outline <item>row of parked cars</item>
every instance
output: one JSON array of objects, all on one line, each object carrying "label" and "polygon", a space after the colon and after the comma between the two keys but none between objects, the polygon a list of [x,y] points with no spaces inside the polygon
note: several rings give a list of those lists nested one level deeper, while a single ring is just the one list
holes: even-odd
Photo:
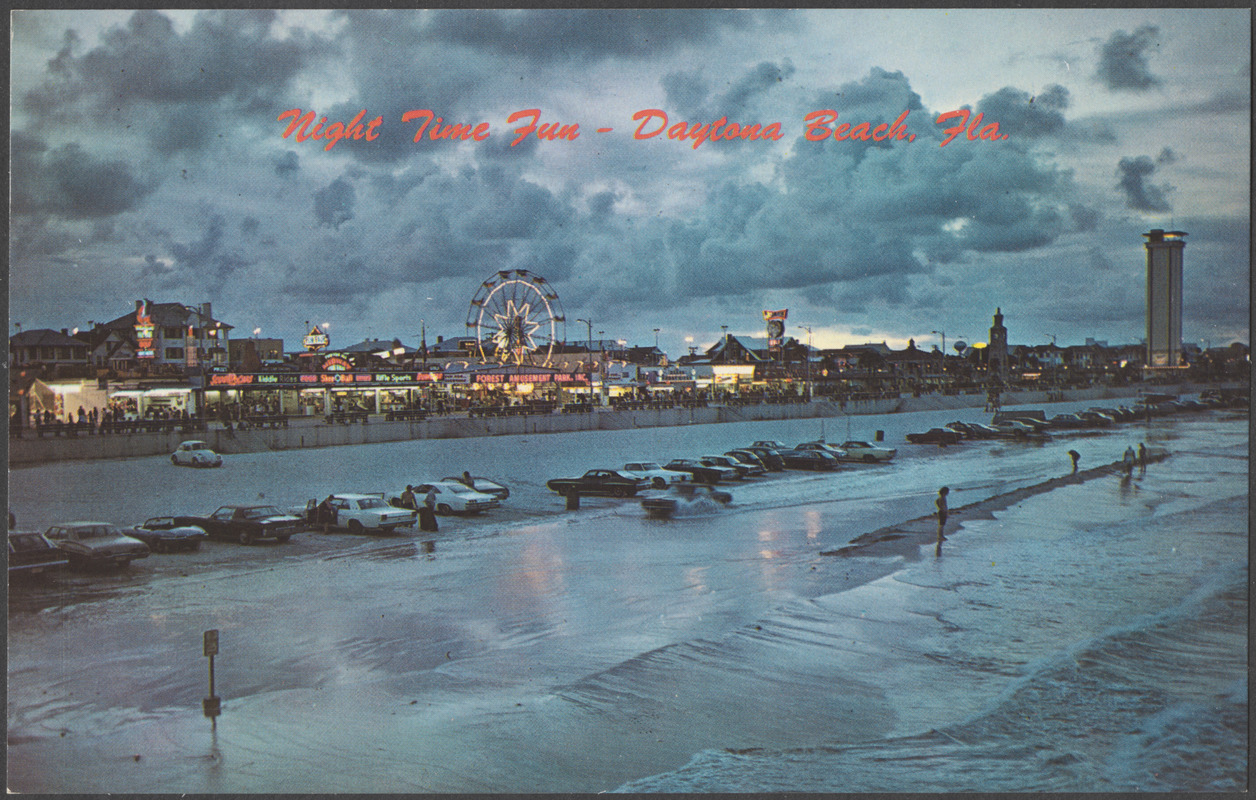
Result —
[{"label": "row of parked cars", "polygon": [[[130,528],[103,522],[88,521],[55,524],[43,532],[9,531],[9,576],[35,574],[65,566],[93,568],[123,567],[154,552],[196,551],[208,537],[248,545],[264,541],[285,542],[298,533],[319,524],[353,533],[390,533],[417,523],[417,509],[400,507],[403,491],[391,493],[344,493],[330,495],[322,504],[311,499],[304,510],[285,510],[273,505],[225,505],[208,514],[155,517]],[[418,504],[431,492],[435,498],[434,511],[439,514],[476,513],[498,507],[511,492],[504,485],[484,477],[449,478],[412,487]],[[330,511],[331,517],[317,517]]]},{"label": "row of parked cars", "polygon": [[585,495],[629,497],[647,489],[664,489],[680,484],[716,485],[741,480],[787,469],[818,470],[836,470],[842,461],[884,462],[894,458],[896,450],[853,439],[838,446],[821,441],[807,442],[791,447],[777,441],[757,441],[746,447],[733,449],[722,454],[674,459],[665,463],[648,461],[630,462],[617,469],[592,469],[577,477],[554,478],[547,482],[546,487],[562,496]]},{"label": "row of parked cars", "polygon": [[1219,395],[1202,395],[1200,400],[1161,399],[1152,401],[1143,400],[1133,406],[1095,407],[1076,412],[1057,414],[1049,418],[1042,412],[1029,411],[1000,413],[990,424],[956,421],[939,428],[934,428],[922,433],[910,433],[905,436],[909,442],[917,444],[954,444],[966,439],[1046,439],[1054,432],[1108,428],[1120,423],[1177,413],[1236,407],[1235,402]]}]

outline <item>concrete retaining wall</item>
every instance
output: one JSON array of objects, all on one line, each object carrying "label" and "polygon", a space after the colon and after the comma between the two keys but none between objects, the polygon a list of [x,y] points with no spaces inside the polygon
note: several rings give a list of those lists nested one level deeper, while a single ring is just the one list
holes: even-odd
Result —
[{"label": "concrete retaining wall", "polygon": [[[329,425],[298,419],[287,429],[213,430],[196,434],[170,433],[147,433],[38,438],[29,430],[22,439],[9,439],[9,466],[36,464],[62,460],[109,459],[170,454],[186,438],[205,439],[216,451],[226,454],[425,439],[463,438],[484,436],[555,433],[585,430],[617,430],[731,422],[830,417],[915,411],[984,407],[985,395],[928,395],[918,397],[855,401],[840,404],[828,401],[782,405],[720,406],[629,411],[602,410],[589,413],[497,418],[437,417],[415,422],[372,421],[366,424]],[[1097,401],[1135,397],[1141,390],[1188,395],[1208,387],[1187,385],[1101,388],[1064,391],[1064,399],[1074,401]],[[1048,403],[1046,392],[1016,392],[1003,395],[1004,407]]]}]

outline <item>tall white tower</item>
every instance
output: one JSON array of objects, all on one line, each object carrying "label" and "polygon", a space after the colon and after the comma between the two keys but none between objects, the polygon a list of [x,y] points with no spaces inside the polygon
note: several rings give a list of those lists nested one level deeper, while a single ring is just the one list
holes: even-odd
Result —
[{"label": "tall white tower", "polygon": [[1142,235],[1147,239],[1146,321],[1147,367],[1181,367],[1183,272],[1184,232],[1154,229]]}]

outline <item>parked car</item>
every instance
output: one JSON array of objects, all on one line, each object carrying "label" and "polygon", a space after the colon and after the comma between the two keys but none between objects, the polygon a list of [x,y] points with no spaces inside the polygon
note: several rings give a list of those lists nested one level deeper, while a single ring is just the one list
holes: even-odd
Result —
[{"label": "parked car", "polygon": [[768,448],[779,451],[791,449],[788,446],[781,442],[773,440],[757,440],[750,446],[756,448],[761,447]]},{"label": "parked car", "polygon": [[510,495],[509,488],[494,480],[479,476],[471,476],[469,484],[465,475],[461,477],[449,476],[441,478],[441,482],[451,482],[462,483],[477,492],[494,496],[499,500],[506,500]]},{"label": "parked car", "polygon": [[687,482],[675,485],[664,495],[642,499],[642,506],[648,516],[659,518],[671,518],[679,509],[708,510],[730,503],[732,499],[731,494],[708,485]]},{"label": "parked car", "polygon": [[840,461],[845,459],[846,453],[840,448],[822,441],[811,441],[798,444],[794,449],[797,450],[820,450],[831,454]]},{"label": "parked car", "polygon": [[828,471],[837,470],[840,465],[837,459],[833,454],[820,450],[786,450],[779,453],[787,468],[820,471]]},{"label": "parked car", "polygon": [[1000,438],[1025,439],[1044,439],[1049,437],[1048,433],[1039,430],[1031,424],[1023,420],[1005,420],[991,425],[999,432]]},{"label": "parked car", "polygon": [[35,531],[8,531],[8,573],[10,580],[23,576],[34,575],[65,566],[68,562],[67,554],[42,533]]},{"label": "parked car", "polygon": [[908,442],[916,444],[935,444],[944,445],[955,444],[960,441],[960,435],[954,431],[943,428],[933,428],[923,433],[910,433],[905,435]]},{"label": "parked car", "polygon": [[172,462],[176,465],[198,467],[218,467],[222,465],[223,461],[220,455],[213,451],[207,443],[202,441],[185,441],[180,444],[171,456]]},{"label": "parked car", "polygon": [[51,526],[44,535],[63,552],[71,566],[78,567],[127,566],[131,561],[149,556],[148,545],[123,533],[113,524],[101,522],[74,522]]},{"label": "parked car", "polygon": [[417,510],[396,508],[387,502],[381,494],[341,493],[332,495],[327,504],[335,516],[326,520],[318,518],[318,502],[312,499],[307,504],[306,521],[315,524],[326,524],[337,528],[346,529],[351,533],[360,534],[370,531],[385,534],[394,532],[397,528],[412,526],[417,522]]},{"label": "parked car", "polygon": [[711,484],[736,479],[737,473],[735,469],[713,466],[708,466],[695,459],[674,459],[665,465],[666,469],[688,473],[692,476],[691,480],[698,483]]},{"label": "parked car", "polygon": [[645,482],[620,471],[605,469],[594,469],[586,472],[583,476],[570,478],[556,478],[547,482],[547,488],[563,496],[575,493],[583,495],[607,495],[615,497],[626,497],[635,495]]},{"label": "parked car", "polygon": [[848,440],[839,446],[845,454],[844,458],[839,456],[839,460],[858,461],[869,463],[890,461],[896,454],[896,449],[883,447],[865,441],[855,440]]},{"label": "parked car", "polygon": [[[414,485],[413,490],[417,503],[423,503],[429,491],[435,495],[435,512],[443,515],[456,514],[474,514],[500,507],[500,501],[496,496],[477,491],[458,480],[442,480]],[[400,492],[389,498],[400,497]]]},{"label": "parked car", "polygon": [[[762,458],[757,454],[745,448],[739,448],[725,452],[725,455],[743,462],[753,464],[762,467],[765,473],[771,471],[779,471],[783,469],[783,463],[779,463],[773,465],[769,465],[766,460]],[[774,461],[779,462],[779,458]]]},{"label": "parked car", "polygon": [[1089,427],[1112,427],[1115,423],[1115,419],[1108,415],[1097,411],[1089,410],[1085,411],[1076,412],[1078,417],[1085,421]]},{"label": "parked car", "polygon": [[691,479],[690,475],[684,472],[667,469],[655,462],[627,462],[620,471],[630,476],[649,483],[653,488],[661,489],[673,484]]},{"label": "parked car", "polygon": [[724,455],[703,455],[698,460],[706,466],[720,466],[734,469],[741,478],[754,477],[765,474],[766,470],[761,465],[752,465],[738,460],[732,457]]},{"label": "parked car", "polygon": [[746,452],[754,454],[769,471],[781,471],[785,469],[785,465],[779,454],[779,450],[772,448],[752,445],[746,448],[742,448],[738,450],[730,451],[735,453]]},{"label": "parked car", "polygon": [[1056,429],[1076,429],[1090,427],[1088,423],[1076,414],[1068,413],[1055,415],[1048,420],[1049,427]]},{"label": "parked car", "polygon": [[197,526],[177,525],[172,517],[157,517],[146,520],[143,524],[124,530],[125,534],[144,542],[154,552],[172,552],[180,550],[194,551],[199,549],[202,541],[207,537],[205,530]]},{"label": "parked car", "polygon": [[245,506],[239,505],[227,505],[219,508],[207,516],[177,516],[173,518],[176,525],[191,525],[203,528],[209,537],[233,540],[245,545],[264,540],[272,540],[283,543],[305,526],[300,517],[285,512],[272,505]]}]

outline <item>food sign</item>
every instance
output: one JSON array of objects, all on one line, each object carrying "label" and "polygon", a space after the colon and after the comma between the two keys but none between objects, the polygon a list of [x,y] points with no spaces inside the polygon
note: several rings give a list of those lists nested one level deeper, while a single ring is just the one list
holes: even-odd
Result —
[{"label": "food sign", "polygon": [[136,338],[136,358],[155,359],[155,349],[154,345],[155,327],[149,313],[148,301],[144,300],[136,312],[136,323],[134,327]]}]

